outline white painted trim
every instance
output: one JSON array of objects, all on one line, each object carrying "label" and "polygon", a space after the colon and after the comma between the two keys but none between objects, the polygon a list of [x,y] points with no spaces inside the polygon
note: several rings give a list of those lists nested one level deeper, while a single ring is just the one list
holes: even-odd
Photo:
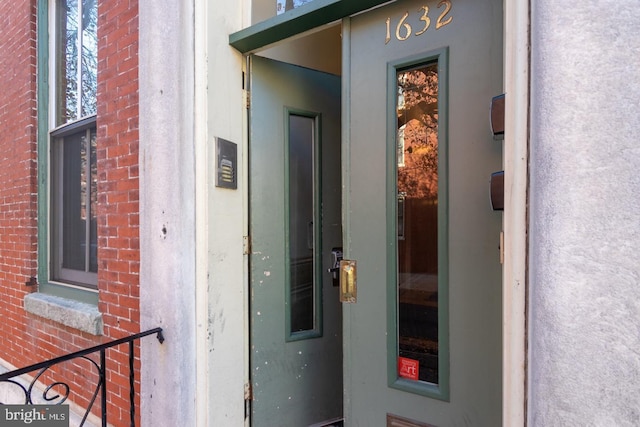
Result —
[{"label": "white painted trim", "polygon": [[[228,44],[228,35],[242,25],[246,2],[208,2],[207,7],[197,7],[194,12],[207,18],[202,22],[196,17],[197,24],[206,24],[206,28],[195,31],[207,38],[195,46],[196,58],[196,90],[195,109],[200,110],[201,101],[206,103],[206,110],[197,111],[198,115],[196,127],[197,171],[196,195],[197,253],[196,307],[200,312],[197,316],[198,357],[206,360],[206,371],[202,359],[197,362],[198,375],[208,375],[207,383],[199,378],[198,391],[206,384],[208,397],[197,397],[198,425],[228,425],[239,426],[245,424],[244,386],[248,377],[248,295],[246,291],[248,281],[247,258],[243,249],[243,237],[247,232],[247,163],[246,159],[247,133],[242,87],[243,56]],[[217,157],[215,144],[218,137],[236,143],[239,164],[237,190],[215,187]],[[206,420],[200,406],[204,403],[207,409]],[[207,302],[207,307],[202,306],[203,300]],[[200,124],[208,129],[199,129]]]},{"label": "white painted trim", "polygon": [[49,56],[48,59],[49,76],[48,89],[49,106],[48,111],[48,125],[50,129],[55,128],[55,105],[57,85],[51,82],[56,82],[56,69],[55,65],[56,57],[55,41],[56,27],[56,21],[55,17],[56,7],[56,0],[49,0],[48,3],[48,40],[47,38]]},{"label": "white painted trim", "polygon": [[529,114],[529,1],[504,1],[504,51],[505,119],[504,159],[505,179],[505,207],[503,220],[505,261],[503,267],[503,426],[526,426],[526,384],[527,368],[526,347],[527,333],[526,329],[527,279],[527,226]]}]

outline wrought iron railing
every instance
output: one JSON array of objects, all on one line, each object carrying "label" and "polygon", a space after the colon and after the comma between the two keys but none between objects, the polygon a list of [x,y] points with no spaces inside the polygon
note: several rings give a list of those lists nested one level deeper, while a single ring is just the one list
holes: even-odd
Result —
[{"label": "wrought iron railing", "polygon": [[[135,426],[136,411],[135,402],[134,341],[146,336],[156,334],[159,342],[163,344],[164,338],[160,327],[136,334],[59,357],[22,368],[0,374],[0,383],[10,383],[20,389],[24,395],[24,404],[35,404],[41,401],[51,404],[59,405],[66,401],[71,391],[71,386],[67,382],[57,381],[53,378],[48,378],[42,389],[38,386],[49,369],[64,362],[76,359],[84,360],[96,370],[98,380],[89,400],[89,404],[79,425],[83,426],[92,410],[99,393],[101,398],[101,421],[103,427],[107,427],[107,387],[106,350],[127,343],[129,347],[129,385],[130,413],[131,427]],[[29,381],[19,380],[19,376],[33,373],[33,377]],[[99,353],[99,362],[88,356],[94,353]],[[35,399],[34,394],[42,393],[40,399]],[[48,386],[46,382],[51,382]]]}]

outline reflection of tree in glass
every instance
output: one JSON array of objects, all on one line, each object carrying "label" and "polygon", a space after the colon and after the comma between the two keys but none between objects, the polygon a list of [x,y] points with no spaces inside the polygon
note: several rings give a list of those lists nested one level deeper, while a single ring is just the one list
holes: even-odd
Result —
[{"label": "reflection of tree in glass", "polygon": [[397,181],[399,197],[398,230],[402,230],[398,240],[398,355],[419,363],[418,380],[438,384],[439,380],[438,353],[438,267],[439,261],[438,240],[438,85],[437,62],[402,71],[397,74],[397,104],[398,158]]},{"label": "reflection of tree in glass", "polygon": [[401,154],[403,159],[402,166],[398,168],[398,191],[411,198],[432,199],[437,200],[437,193],[438,177],[437,173],[438,163],[438,85],[437,64],[432,64],[423,67],[399,73],[397,77],[398,89],[398,104],[397,115]]},{"label": "reflection of tree in glass", "polygon": [[57,96],[57,107],[58,115],[57,124],[63,124],[69,121],[76,119],[77,112],[77,21],[72,17],[77,15],[77,3],[71,1],[64,3],[59,3],[57,12],[58,16],[57,20],[58,34],[58,54],[61,55],[61,45],[64,45],[64,56],[58,56],[57,72],[59,81],[58,88],[64,85],[64,98],[60,92]]},{"label": "reflection of tree in glass", "polygon": [[[95,114],[96,110],[97,80],[97,7],[96,0],[82,0],[82,17],[79,16],[78,1],[66,1],[64,9],[64,15],[59,17],[59,25],[64,34],[64,63],[59,65],[58,72],[64,71],[64,80],[65,93],[64,99],[59,98],[59,111],[66,115],[60,118],[59,124],[65,123],[85,116]],[[78,48],[81,43],[81,55],[78,55]],[[79,32],[78,23],[81,23],[81,32]],[[80,66],[81,75],[77,73]],[[77,87],[80,86],[80,95]],[[82,110],[78,110],[79,104]]]},{"label": "reflection of tree in glass", "polygon": [[96,113],[97,93],[97,0],[83,0],[82,17],[82,53],[81,58],[82,68],[82,116],[88,116]]}]

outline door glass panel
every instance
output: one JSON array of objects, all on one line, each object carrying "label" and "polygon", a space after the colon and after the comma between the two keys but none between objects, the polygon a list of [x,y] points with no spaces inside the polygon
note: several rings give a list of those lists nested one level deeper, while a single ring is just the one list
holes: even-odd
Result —
[{"label": "door glass panel", "polygon": [[398,377],[438,384],[438,74],[438,62],[433,62],[397,72],[397,189],[398,193],[397,222],[398,333]]},{"label": "door glass panel", "polygon": [[315,123],[314,118],[297,115],[289,115],[289,144],[288,163],[289,201],[288,205],[289,213],[288,235],[289,253],[289,282],[290,334],[314,330],[316,323],[315,278],[314,271],[315,249],[314,169],[314,145]]}]

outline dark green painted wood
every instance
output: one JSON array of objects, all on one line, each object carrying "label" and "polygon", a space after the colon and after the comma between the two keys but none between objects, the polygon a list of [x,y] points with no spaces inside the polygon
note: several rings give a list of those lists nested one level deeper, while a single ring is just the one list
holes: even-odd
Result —
[{"label": "dark green painted wood", "polygon": [[37,114],[38,126],[38,133],[37,137],[38,145],[38,241],[38,280],[40,284],[48,282],[48,248],[46,243],[48,239],[47,227],[48,223],[48,193],[47,189],[48,175],[48,133],[49,93],[48,87],[49,83],[49,67],[48,0],[39,0],[38,4],[37,47],[37,61],[38,75],[37,86],[38,108]]},{"label": "dark green painted wood", "polygon": [[242,53],[247,53],[304,32],[388,2],[390,0],[314,0],[306,5],[296,8],[234,33],[229,36],[229,44]]},{"label": "dark green painted wood", "polygon": [[[501,168],[501,147],[495,144],[488,125],[489,102],[494,95],[502,92],[502,5],[500,0],[455,0],[448,15],[450,24],[436,28],[437,20],[445,11],[438,1],[403,0],[345,19],[342,26],[343,50],[347,56],[343,65],[343,86],[349,95],[344,108],[348,108],[349,123],[345,123],[344,201],[345,257],[358,261],[358,301],[344,308],[345,362],[345,425],[383,425],[388,413],[437,426],[467,425],[492,426],[502,424],[501,353],[501,269],[497,248],[502,218],[490,209],[488,178],[492,172]],[[396,158],[395,120],[389,120],[396,93],[388,89],[397,85],[389,79],[389,64],[396,66],[426,59],[444,48],[448,49],[448,69],[443,72],[449,80],[446,91],[448,123],[439,122],[446,127],[447,153],[447,171],[439,171],[447,177],[448,212],[437,212],[449,225],[442,224],[438,234],[448,233],[448,247],[438,246],[448,260],[448,271],[439,271],[439,281],[448,282],[448,337],[439,337],[449,348],[449,394],[443,387],[445,379],[440,378],[441,389],[398,379],[396,371],[396,344],[389,337],[397,334],[395,299],[396,291],[395,233],[389,231],[395,223],[395,178],[391,162]],[[428,6],[431,26],[416,36],[424,27],[422,6]],[[385,21],[390,21],[389,41],[385,44]],[[446,304],[447,295],[439,295],[441,305]]]},{"label": "dark green painted wood", "polygon": [[70,286],[53,283],[46,280],[39,282],[39,291],[45,294],[53,295],[59,297],[90,304],[97,305],[99,300],[99,296],[98,291],[92,290],[86,290]]},{"label": "dark green painted wood", "polygon": [[[328,271],[330,256],[327,250],[341,244],[340,213],[340,77],[259,57],[251,56],[251,91],[249,143],[249,229],[252,243],[250,257],[250,374],[253,387],[252,426],[299,426],[312,424],[340,416],[342,412],[342,356],[341,311],[338,290],[331,285],[331,277]],[[322,241],[317,244],[318,251],[324,246],[325,252],[316,254],[323,259],[316,273],[321,280],[317,289],[322,291],[322,334],[312,338],[304,335],[293,341],[287,319],[287,297],[288,265],[286,152],[287,148],[285,130],[288,126],[286,117],[289,112],[302,112],[323,119],[316,121],[322,129],[317,129],[319,156],[317,166],[334,166],[332,175],[327,168],[322,170],[322,185],[315,188],[322,192],[321,214],[317,215],[316,233],[322,235]]]}]

